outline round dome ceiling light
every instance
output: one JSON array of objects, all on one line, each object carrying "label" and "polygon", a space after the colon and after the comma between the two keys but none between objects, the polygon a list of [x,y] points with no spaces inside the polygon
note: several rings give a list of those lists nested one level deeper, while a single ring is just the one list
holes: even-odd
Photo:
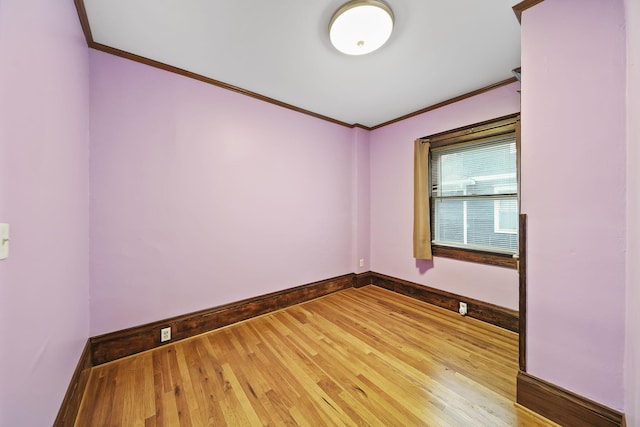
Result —
[{"label": "round dome ceiling light", "polygon": [[340,7],[332,16],[329,26],[329,33],[331,42],[338,51],[350,55],[361,55],[371,53],[384,45],[391,35],[394,23],[394,16],[390,7],[380,0],[351,0]]}]

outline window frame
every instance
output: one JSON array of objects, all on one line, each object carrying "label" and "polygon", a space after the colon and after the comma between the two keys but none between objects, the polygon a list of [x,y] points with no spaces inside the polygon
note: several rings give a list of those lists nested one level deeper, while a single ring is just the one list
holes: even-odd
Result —
[{"label": "window frame", "polygon": [[[520,212],[521,207],[520,176],[520,112],[510,115],[435,134],[421,139],[428,140],[432,149],[461,144],[473,144],[511,134],[515,135],[516,145],[516,163],[518,216]],[[431,242],[433,256],[441,257],[517,269],[518,259],[518,254],[511,254],[457,247],[450,245],[438,244]],[[435,214],[431,216],[431,225],[433,230]],[[432,201],[431,194],[429,194],[429,202],[431,207]]]}]

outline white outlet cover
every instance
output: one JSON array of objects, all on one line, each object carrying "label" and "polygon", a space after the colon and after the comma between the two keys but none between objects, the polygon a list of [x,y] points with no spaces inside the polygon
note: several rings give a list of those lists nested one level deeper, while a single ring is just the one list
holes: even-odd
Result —
[{"label": "white outlet cover", "polygon": [[9,254],[9,224],[3,223],[0,226],[0,260],[8,258]]},{"label": "white outlet cover", "polygon": [[463,302],[459,302],[459,313],[464,316],[467,314],[468,314],[468,310],[467,303]]},{"label": "white outlet cover", "polygon": [[163,342],[171,340],[171,327],[161,328],[161,342]]}]

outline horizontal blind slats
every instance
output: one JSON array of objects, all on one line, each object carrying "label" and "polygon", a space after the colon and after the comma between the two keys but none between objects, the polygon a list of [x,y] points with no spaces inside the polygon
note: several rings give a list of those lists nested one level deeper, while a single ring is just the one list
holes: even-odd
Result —
[{"label": "horizontal blind slats", "polygon": [[517,227],[518,210],[516,150],[515,135],[511,134],[482,140],[472,144],[457,144],[432,151],[432,200],[433,240],[437,243],[494,250],[501,252],[516,253],[518,248]]}]

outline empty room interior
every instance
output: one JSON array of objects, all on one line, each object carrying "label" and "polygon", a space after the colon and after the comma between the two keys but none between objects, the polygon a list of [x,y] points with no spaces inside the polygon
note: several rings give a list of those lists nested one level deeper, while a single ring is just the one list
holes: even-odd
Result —
[{"label": "empty room interior", "polygon": [[[174,426],[225,425],[640,426],[640,279],[640,3],[636,0],[459,0],[189,1],[0,0],[0,426]],[[353,30],[362,11],[368,29]]]}]

